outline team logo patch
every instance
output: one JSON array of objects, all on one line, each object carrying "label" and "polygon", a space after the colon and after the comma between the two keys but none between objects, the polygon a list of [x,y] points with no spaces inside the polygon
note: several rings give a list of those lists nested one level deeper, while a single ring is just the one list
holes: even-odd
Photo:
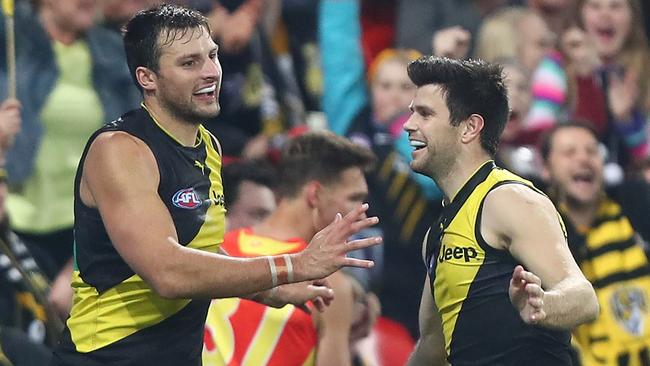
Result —
[{"label": "team logo patch", "polygon": [[180,190],[176,192],[172,198],[172,203],[177,207],[185,209],[194,209],[202,205],[202,200],[198,196],[194,189],[195,188],[186,188]]},{"label": "team logo patch", "polygon": [[611,296],[611,304],[614,315],[616,319],[623,327],[627,331],[635,336],[639,336],[643,335],[645,328],[645,323],[648,312],[648,303],[645,291],[642,289],[634,287],[624,287],[615,291]]}]

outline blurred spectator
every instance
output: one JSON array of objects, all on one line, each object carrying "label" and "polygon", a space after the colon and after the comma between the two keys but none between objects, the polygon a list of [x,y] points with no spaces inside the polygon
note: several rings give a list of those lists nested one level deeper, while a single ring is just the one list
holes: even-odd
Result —
[{"label": "blurred spectator", "polygon": [[102,0],[102,5],[101,12],[103,16],[103,26],[116,32],[121,34],[122,28],[131,17],[135,15],[139,11],[151,7],[160,3],[162,3],[162,0]]},{"label": "blurred spectator", "polygon": [[568,93],[567,77],[564,69],[565,65],[562,55],[557,49],[559,37],[576,19],[576,0],[528,0],[528,7],[543,19],[553,34],[555,48],[545,55],[535,70],[531,70],[532,104],[529,112],[525,119],[529,143],[538,143],[540,135],[558,122],[566,119],[567,102],[569,98]]},{"label": "blurred spectator", "polygon": [[395,37],[398,0],[360,0],[361,9],[360,10],[361,41],[364,57],[364,64],[368,67],[379,53],[386,48],[394,47]]},{"label": "blurred spectator", "polygon": [[[103,123],[117,117],[123,110],[135,107],[140,97],[132,83],[123,57],[124,53],[118,36],[95,26],[99,3],[95,0],[41,0],[35,2],[33,11],[26,3],[17,4],[16,12],[17,92],[22,108],[22,131],[16,135],[14,144],[7,154],[7,166],[10,191],[7,206],[13,228],[22,237],[49,278],[53,278],[72,254],[73,196],[73,184],[75,172],[88,135]],[[1,79],[6,80],[4,41],[0,47]],[[0,95],[6,95],[6,82],[0,82]]]},{"label": "blurred spectator", "polygon": [[565,104],[566,94],[566,82],[559,55],[553,51],[555,37],[541,16],[531,9],[520,7],[509,7],[500,10],[486,19],[481,27],[477,39],[475,57],[493,62],[503,59],[513,59],[523,67],[528,76],[532,95],[531,107],[525,116],[521,116],[522,128],[518,139],[518,143],[536,144],[540,132],[550,127],[558,121],[561,108]]},{"label": "blurred spectator", "polygon": [[[568,109],[574,118],[589,121],[600,136],[604,136],[606,121],[605,105],[606,105],[605,95],[596,88],[590,88],[593,84],[594,70],[601,66],[601,61],[591,38],[577,25],[572,25],[560,35],[559,49],[565,61],[565,67],[567,78]],[[590,103],[578,103],[579,100],[590,100]],[[579,99],[578,90],[579,86],[581,95]],[[594,105],[600,107],[594,109]]]},{"label": "blurred spectator", "polygon": [[459,26],[454,26],[452,27],[446,28],[436,32],[433,38],[433,45],[432,49],[435,56],[452,58],[455,59],[465,59],[469,53],[471,41],[471,34],[465,29]]},{"label": "blurred spectator", "polygon": [[553,49],[554,41],[553,34],[540,16],[531,10],[521,7],[509,7],[500,10],[485,19],[477,36],[475,53],[476,57],[492,63],[501,58],[512,58],[517,60],[530,72],[536,69],[543,57]]},{"label": "blurred spectator", "polygon": [[575,10],[576,0],[527,0],[528,7],[540,15],[553,33],[557,35],[561,34],[571,23],[575,15]]},{"label": "blurred spectator", "polygon": [[225,201],[227,211],[226,220],[228,232],[243,227],[250,227],[258,224],[272,213],[276,207],[276,202],[274,191],[277,184],[277,173],[274,167],[264,161],[251,161],[239,160],[224,166],[222,172],[222,177]]},{"label": "blurred spectator", "polygon": [[51,352],[47,346],[53,346],[62,325],[57,316],[49,307],[47,301],[47,293],[50,287],[47,279],[36,263],[25,244],[9,228],[9,221],[5,208],[5,201],[8,191],[6,181],[6,172],[0,168],[0,366],[12,366],[29,365],[38,366],[48,364]]},{"label": "blurred spectator", "polygon": [[512,145],[518,145],[518,138],[522,133],[524,126],[524,120],[530,108],[532,100],[532,95],[530,85],[529,71],[523,67],[520,63],[513,59],[504,59],[497,62],[503,66],[503,71],[508,92],[508,98],[510,110],[509,120],[504,129],[501,136],[501,144]]},{"label": "blurred spectator", "polygon": [[524,120],[528,114],[531,106],[532,96],[528,71],[514,59],[504,59],[497,62],[502,65],[508,94],[510,113],[508,121],[501,135],[499,147],[496,155],[496,159],[500,166],[510,170],[521,176],[534,181],[538,179],[540,169],[536,145],[530,145]]},{"label": "blurred spectator", "polygon": [[476,35],[483,18],[490,14],[501,6],[506,4],[506,0],[398,0],[397,26],[396,33],[396,47],[415,49],[424,54],[430,54],[435,33],[445,28],[459,26],[466,30],[472,35]]},{"label": "blurred spectator", "polygon": [[593,285],[599,301],[600,314],[596,321],[579,326],[574,332],[574,343],[578,349],[579,365],[644,365],[650,363],[648,351],[650,344],[650,267],[647,254],[647,243],[650,238],[650,183],[643,181],[628,181],[615,191],[604,192],[604,160],[595,131],[587,125],[575,123],[556,125],[545,140],[542,149],[545,165],[545,174],[550,183],[549,192],[564,219],[566,225],[569,246],[584,275]]},{"label": "blurred spectator", "polygon": [[4,166],[5,162],[5,155],[7,151],[13,144],[16,134],[20,131],[21,123],[21,106],[20,102],[14,99],[6,99],[0,106],[0,165]]},{"label": "blurred spectator", "polygon": [[648,42],[645,35],[640,0],[579,0],[579,7],[581,24],[595,48],[602,66],[595,68],[590,76],[576,78],[576,95],[575,110],[572,114],[573,118],[589,117],[601,139],[610,150],[610,159],[625,167],[631,162],[635,163],[647,159],[650,149],[647,138],[647,120],[650,103],[650,65],[647,61],[650,57]]},{"label": "blurred spectator", "polygon": [[[300,91],[301,102],[307,112],[322,110],[320,100],[322,96],[322,77],[320,69],[320,54],[317,39],[317,20],[318,2],[297,0],[283,0],[282,4],[281,21],[286,30],[286,49],[291,58],[293,73]],[[277,31],[273,40],[274,45],[278,43],[278,34]],[[296,122],[305,122],[304,118],[290,124],[295,126]],[[278,61],[280,70],[283,64]]]}]

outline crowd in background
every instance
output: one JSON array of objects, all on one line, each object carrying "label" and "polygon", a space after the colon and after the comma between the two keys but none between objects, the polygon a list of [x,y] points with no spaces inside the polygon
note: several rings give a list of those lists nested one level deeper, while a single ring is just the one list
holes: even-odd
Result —
[{"label": "crowd in background", "polygon": [[[406,64],[425,54],[459,59],[478,58],[504,65],[511,111],[496,158],[498,164],[535,182],[554,200],[567,225],[569,245],[580,267],[596,289],[601,307],[601,318],[574,331],[575,356],[583,365],[650,364],[650,265],[647,259],[650,221],[650,2],[641,0],[177,0],[181,4],[198,9],[208,17],[223,71],[219,116],[203,124],[222,142],[225,194],[230,228],[251,226],[267,217],[276,207],[271,195],[282,183],[272,171],[285,141],[308,130],[328,129],[372,150],[379,159],[367,176],[371,214],[379,216],[383,247],[370,253],[378,265],[368,274],[353,274],[361,284],[380,299],[382,319],[390,319],[408,331],[399,334],[416,338],[419,295],[426,271],[421,254],[422,238],[441,210],[442,194],[433,181],[409,170],[411,147],[403,128],[415,89],[406,72]],[[17,0],[15,18],[17,74],[17,99],[7,98],[6,44],[0,45],[0,149],[3,168],[0,178],[0,339],[11,336],[13,349],[0,349],[0,365],[23,362],[9,356],[26,347],[47,353],[71,305],[70,275],[73,264],[73,180],[86,140],[95,129],[141,103],[141,97],[129,75],[120,36],[120,27],[139,10],[162,2],[157,0]]]}]

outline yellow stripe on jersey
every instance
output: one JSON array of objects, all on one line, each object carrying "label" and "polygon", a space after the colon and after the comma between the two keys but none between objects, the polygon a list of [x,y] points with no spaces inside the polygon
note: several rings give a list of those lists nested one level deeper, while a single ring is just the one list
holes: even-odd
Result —
[{"label": "yellow stripe on jersey", "polygon": [[205,143],[206,154],[205,165],[210,171],[209,178],[210,182],[209,195],[211,203],[207,210],[204,222],[196,236],[187,245],[187,247],[203,250],[216,253],[223,240],[225,232],[225,226],[223,225],[225,214],[225,207],[223,203],[223,189],[221,177],[221,158],[208,131],[203,126],[199,126],[199,133],[200,137]]},{"label": "yellow stripe on jersey", "polygon": [[266,307],[263,318],[260,322],[255,335],[250,345],[249,350],[251,349],[255,352],[247,352],[242,362],[241,366],[255,366],[267,364],[273,353],[278,342],[282,335],[282,331],[287,322],[295,310],[295,306],[287,306],[278,309]]},{"label": "yellow stripe on jersey", "polygon": [[235,337],[234,330],[231,324],[230,319],[238,309],[241,299],[237,298],[226,298],[213,300],[207,314],[206,323],[206,327],[212,329],[210,335],[218,339],[218,346],[213,350],[207,350],[204,346],[203,353],[203,364],[206,366],[225,366],[232,362],[235,351]]},{"label": "yellow stripe on jersey", "polygon": [[95,288],[85,283],[80,276],[78,271],[73,271],[72,286],[75,291],[74,303],[67,323],[73,341],[78,352],[87,353],[111,344],[150,326],[157,324],[176,313],[189,304],[191,300],[169,300],[161,298],[138,275],[134,275],[100,295]]}]

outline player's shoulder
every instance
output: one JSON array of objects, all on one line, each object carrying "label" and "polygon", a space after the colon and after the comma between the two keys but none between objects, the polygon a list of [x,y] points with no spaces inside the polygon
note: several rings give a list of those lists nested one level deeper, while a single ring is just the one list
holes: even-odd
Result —
[{"label": "player's shoulder", "polygon": [[506,221],[520,222],[522,218],[534,216],[536,213],[549,212],[556,212],[555,207],[549,198],[543,193],[532,186],[526,184],[512,183],[501,185],[493,189],[486,195],[483,209],[483,213],[497,219],[501,218]]},{"label": "player's shoulder", "polygon": [[549,204],[551,203],[548,197],[543,193],[531,185],[526,184],[522,182],[513,182],[505,184],[501,184],[490,191],[486,196],[486,205],[489,203],[506,207],[503,208],[522,206],[541,205]]},{"label": "player's shoulder", "polygon": [[91,144],[84,163],[84,176],[89,168],[96,173],[112,175],[121,172],[145,172],[152,177],[157,177],[157,163],[152,151],[145,142],[135,136],[123,131],[108,131],[98,134]]}]

